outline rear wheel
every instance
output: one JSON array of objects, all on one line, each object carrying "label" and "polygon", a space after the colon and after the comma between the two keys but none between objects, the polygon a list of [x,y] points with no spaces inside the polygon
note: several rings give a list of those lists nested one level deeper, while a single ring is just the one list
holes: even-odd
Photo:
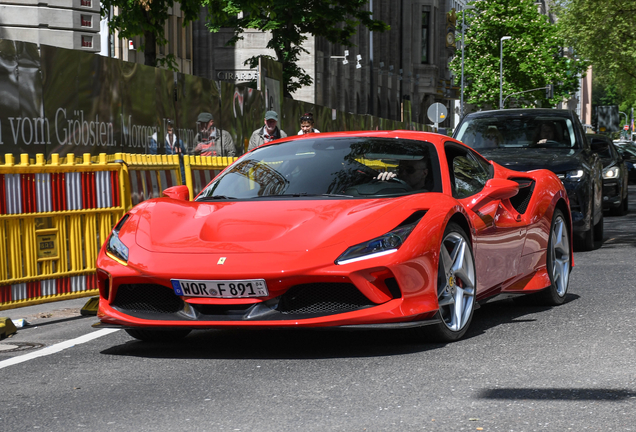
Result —
[{"label": "rear wheel", "polygon": [[191,329],[162,330],[148,329],[126,329],[125,331],[134,338],[142,341],[155,342],[167,342],[179,340],[185,338],[191,331]]},{"label": "rear wheel", "polygon": [[431,327],[426,327],[421,330],[430,332],[436,340],[446,342],[456,341],[464,336],[472,319],[475,306],[476,280],[476,274],[474,260],[471,245],[466,235],[460,226],[451,222],[446,228],[441,245],[438,270],[437,292],[439,311],[441,322]]},{"label": "rear wheel", "polygon": [[570,231],[564,216],[562,212],[557,209],[554,213],[551,225],[546,260],[546,266],[551,282],[551,286],[538,294],[538,298],[544,303],[550,305],[559,305],[563,303],[569,286],[569,278],[571,267]]}]

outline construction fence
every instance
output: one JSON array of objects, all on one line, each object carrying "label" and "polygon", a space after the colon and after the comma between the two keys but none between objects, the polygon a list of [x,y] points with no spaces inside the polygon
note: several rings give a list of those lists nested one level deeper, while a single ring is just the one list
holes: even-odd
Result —
[{"label": "construction fence", "polygon": [[[96,259],[100,248],[119,219],[133,206],[145,200],[160,197],[163,190],[169,187],[182,184],[180,160],[178,155],[145,155],[117,153],[113,155],[101,154],[95,157],[85,153],[80,159],[69,153],[64,159],[55,154],[47,162],[41,153],[31,160],[27,154],[22,154],[18,164],[10,154],[5,155],[4,164],[0,164],[0,310],[53,301],[96,295]],[[186,183],[189,189],[191,199],[217,174],[233,162],[236,158],[189,156],[183,157]]]}]

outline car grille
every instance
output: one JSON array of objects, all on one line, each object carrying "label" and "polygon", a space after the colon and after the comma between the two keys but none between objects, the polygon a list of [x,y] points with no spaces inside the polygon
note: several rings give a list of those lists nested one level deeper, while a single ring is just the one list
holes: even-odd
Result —
[{"label": "car grille", "polygon": [[294,286],[281,297],[277,310],[283,314],[324,314],[341,313],[375,305],[358,290],[353,284],[345,283],[313,283]]},{"label": "car grille", "polygon": [[182,300],[176,295],[172,289],[162,285],[152,284],[124,284],[119,286],[116,295],[113,306],[125,311],[132,312],[147,312],[168,314],[172,314],[182,310],[184,305]]}]

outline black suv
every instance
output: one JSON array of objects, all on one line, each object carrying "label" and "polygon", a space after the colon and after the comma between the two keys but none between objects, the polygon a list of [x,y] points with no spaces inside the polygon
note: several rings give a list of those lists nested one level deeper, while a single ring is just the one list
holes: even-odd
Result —
[{"label": "black suv", "polygon": [[622,156],[617,150],[613,142],[609,137],[598,134],[587,134],[587,138],[590,143],[592,151],[596,152],[601,159],[603,166],[603,204],[604,208],[609,210],[610,214],[616,216],[621,216],[627,213],[628,209],[628,173],[626,164]]},{"label": "black suv", "polygon": [[455,130],[453,137],[480,152],[483,156],[511,169],[525,171],[536,169],[548,169],[556,173],[563,183],[568,193],[576,242],[578,247],[584,250],[591,250],[603,240],[603,210],[602,201],[603,183],[602,179],[603,167],[599,156],[593,152],[580,122],[575,113],[569,110],[541,109],[507,109],[467,114]]}]

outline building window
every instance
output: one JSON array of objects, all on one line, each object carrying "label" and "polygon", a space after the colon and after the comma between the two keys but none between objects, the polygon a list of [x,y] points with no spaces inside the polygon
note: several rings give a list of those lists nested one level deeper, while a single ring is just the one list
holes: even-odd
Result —
[{"label": "building window", "polygon": [[91,36],[81,36],[81,41],[82,47],[87,48],[92,48],[93,46],[93,37]]},{"label": "building window", "polygon": [[429,21],[430,11],[422,11],[422,25],[421,30],[422,28],[421,39],[421,50],[422,48],[421,62],[423,64],[429,64]]},{"label": "building window", "polygon": [[92,7],[92,0],[81,0],[80,3],[81,6],[84,7]]},{"label": "building window", "polygon": [[84,27],[92,27],[92,16],[88,15],[81,15],[81,26]]}]

